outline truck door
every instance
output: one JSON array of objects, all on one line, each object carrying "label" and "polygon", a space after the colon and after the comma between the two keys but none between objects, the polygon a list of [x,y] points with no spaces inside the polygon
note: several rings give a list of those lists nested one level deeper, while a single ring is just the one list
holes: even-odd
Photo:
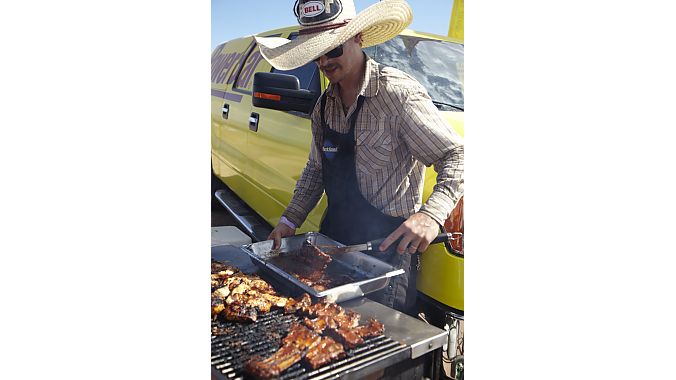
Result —
[{"label": "truck door", "polygon": [[234,84],[236,78],[254,47],[255,43],[252,37],[248,37],[230,41],[217,47],[212,54],[211,93],[211,124],[212,164],[214,172],[230,187],[234,190],[240,187],[248,165],[248,159],[246,152],[249,112],[251,101],[242,94],[238,92]]},{"label": "truck door", "polygon": [[[262,188],[264,192],[268,195],[264,218],[272,225],[276,225],[280,216],[290,201],[296,184],[308,159],[311,141],[311,123],[309,114],[293,111],[288,112],[259,108],[252,106],[252,114],[257,118],[257,127],[249,129],[248,148],[253,158],[250,163],[249,174]],[[255,71],[283,73],[293,75],[299,79],[300,87],[315,92],[317,99],[322,92],[319,71],[315,63],[311,62],[299,68],[288,71],[281,71],[273,68],[263,59],[257,67]],[[307,221],[298,232],[312,230],[317,231],[324,206],[315,209],[308,217]],[[296,31],[288,38],[292,39],[298,35]]]}]

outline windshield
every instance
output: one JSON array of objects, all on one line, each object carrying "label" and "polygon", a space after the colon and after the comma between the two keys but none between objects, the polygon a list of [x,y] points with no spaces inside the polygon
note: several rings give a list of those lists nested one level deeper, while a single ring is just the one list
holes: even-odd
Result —
[{"label": "windshield", "polygon": [[463,91],[464,71],[464,46],[455,43],[418,37],[400,35],[384,43],[363,49],[367,54],[379,63],[396,68],[405,72],[417,79],[427,90],[433,101],[442,109],[446,109],[443,104],[447,104],[464,110],[464,95]]}]

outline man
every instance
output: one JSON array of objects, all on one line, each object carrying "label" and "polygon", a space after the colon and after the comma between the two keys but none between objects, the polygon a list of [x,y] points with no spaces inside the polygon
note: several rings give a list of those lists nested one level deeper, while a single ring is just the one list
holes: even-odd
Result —
[{"label": "man", "polygon": [[[327,194],[328,208],[321,225],[320,232],[344,244],[357,244],[387,236],[374,256],[406,270],[407,274],[393,278],[389,287],[369,297],[388,306],[413,315],[416,295],[415,283],[417,252],[423,252],[439,232],[463,192],[463,144],[460,138],[444,121],[424,88],[414,79],[401,71],[380,65],[365,55],[361,49],[384,42],[398,35],[412,21],[412,11],[404,0],[385,0],[371,6],[357,15],[351,0],[297,1],[294,10],[301,26],[299,36],[291,41],[278,37],[257,38],[262,55],[277,69],[290,70],[314,60],[331,83],[316,105],[312,114],[313,142],[308,162],[298,182],[292,199],[281,219],[268,238],[273,239],[277,248],[282,237],[293,235],[319,200],[324,190]],[[425,166],[433,165],[438,173],[437,184],[427,203],[421,204]]]}]

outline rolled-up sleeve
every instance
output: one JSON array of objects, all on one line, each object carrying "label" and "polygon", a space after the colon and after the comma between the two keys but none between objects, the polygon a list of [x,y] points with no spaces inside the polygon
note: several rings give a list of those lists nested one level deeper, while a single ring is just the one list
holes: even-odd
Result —
[{"label": "rolled-up sleeve", "polygon": [[413,156],[427,166],[433,165],[437,175],[437,182],[428,200],[424,203],[419,211],[428,215],[442,225],[449,216],[458,201],[464,192],[464,144],[461,137],[447,124],[427,93],[421,89],[413,89],[404,93],[403,106],[399,115],[400,123],[399,132]]}]

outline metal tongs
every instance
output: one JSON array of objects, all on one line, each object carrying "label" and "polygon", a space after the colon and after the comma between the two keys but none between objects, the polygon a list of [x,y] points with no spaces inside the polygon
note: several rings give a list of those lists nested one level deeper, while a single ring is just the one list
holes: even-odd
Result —
[{"label": "metal tongs", "polygon": [[[386,238],[382,238],[374,240],[362,244],[346,246],[324,245],[318,245],[316,246],[329,255],[335,254],[339,254],[351,252],[355,252],[372,251],[381,252],[378,248]],[[450,243],[450,241],[462,239],[463,234],[459,232],[455,232],[451,233],[441,233],[429,243],[432,244],[446,242]]]}]

